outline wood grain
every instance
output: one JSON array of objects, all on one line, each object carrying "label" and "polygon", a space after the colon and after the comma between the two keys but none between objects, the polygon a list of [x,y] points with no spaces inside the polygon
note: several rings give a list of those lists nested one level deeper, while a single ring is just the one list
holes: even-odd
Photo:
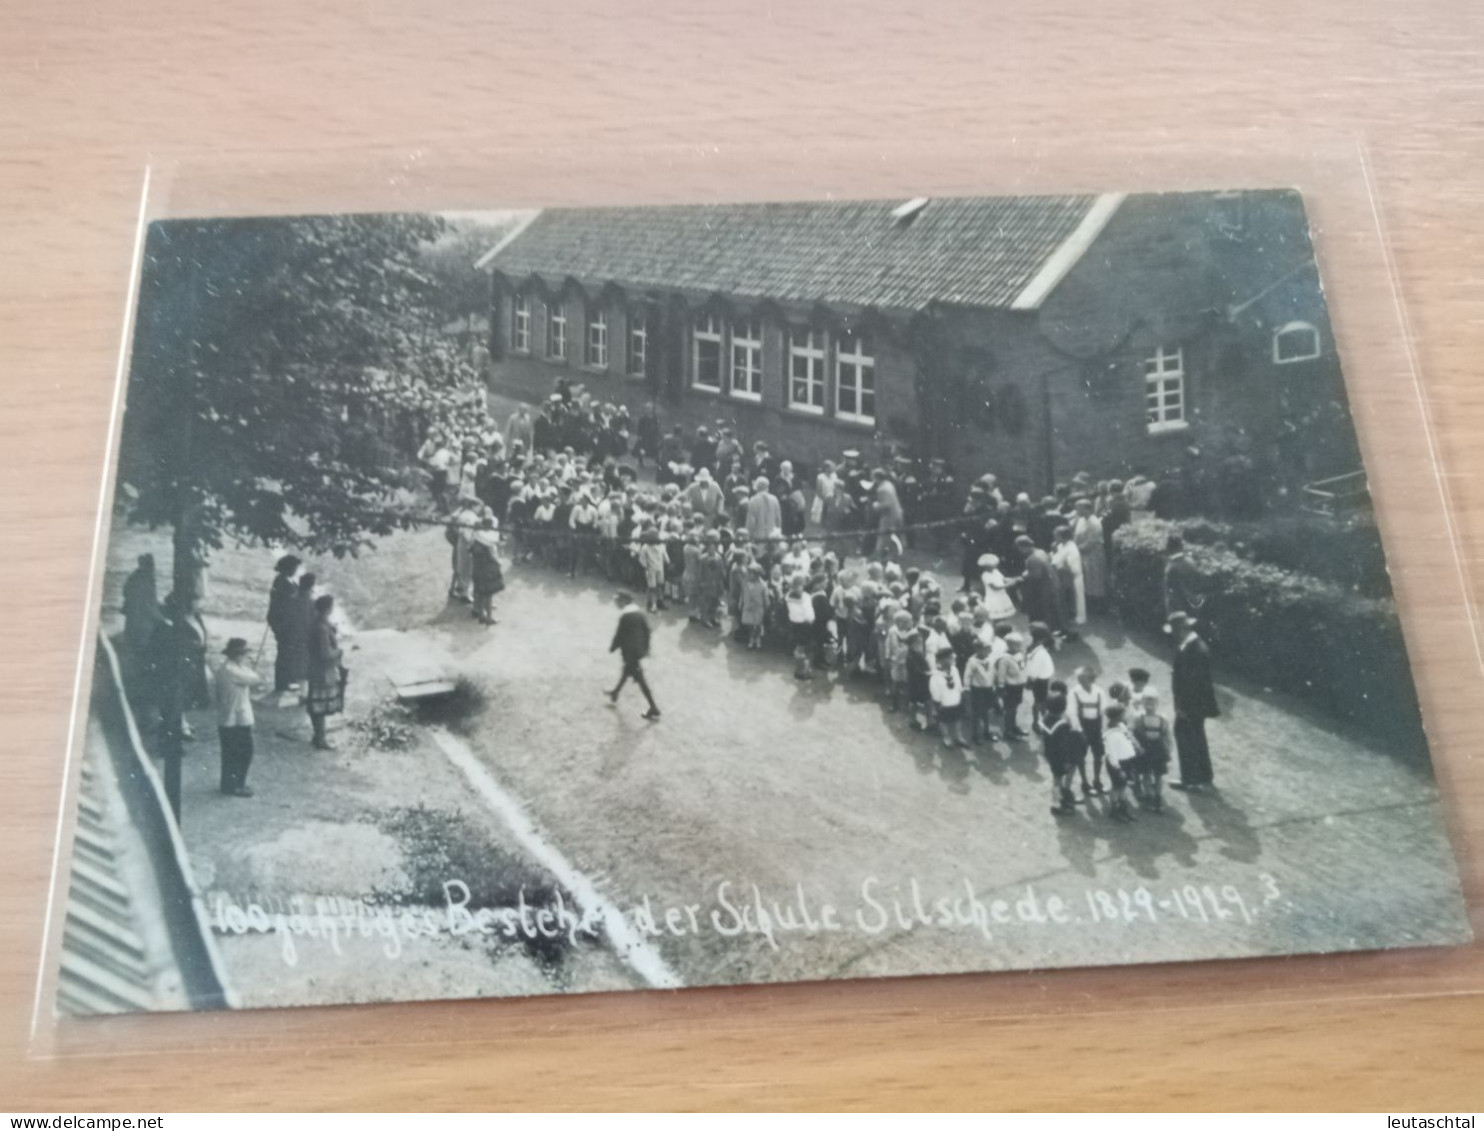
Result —
[{"label": "wood grain", "polygon": [[[8,553],[0,563],[0,713],[8,819],[0,830],[0,1102],[17,1110],[397,1107],[1071,1107],[1477,1109],[1482,1103],[1484,949],[1117,970],[199,1017],[122,1019],[61,1042],[29,1044],[29,1025],[100,477],[142,172],[154,165],[159,206],[178,212],[420,207],[999,190],[1181,187],[1302,177],[1320,226],[1320,249],[1476,927],[1484,900],[1484,695],[1420,413],[1430,410],[1464,568],[1477,576],[1484,547],[1484,380],[1484,189],[1484,13],[1466,0],[1384,5],[1337,0],[1219,4],[1148,0],[928,3],[581,0],[556,6],[347,3],[4,3],[0,12],[0,484]],[[1380,206],[1426,398],[1419,403],[1376,248],[1370,189]]]}]

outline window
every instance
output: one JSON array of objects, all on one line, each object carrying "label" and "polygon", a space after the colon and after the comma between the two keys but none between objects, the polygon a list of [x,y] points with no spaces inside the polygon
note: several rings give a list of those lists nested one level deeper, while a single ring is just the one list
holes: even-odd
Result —
[{"label": "window", "polygon": [[529,296],[522,293],[514,296],[512,319],[512,347],[516,352],[529,353],[531,346],[531,309]]},{"label": "window", "polygon": [[1179,348],[1168,349],[1162,346],[1144,360],[1147,429],[1151,433],[1178,429],[1186,426],[1183,350]]},{"label": "window", "polygon": [[762,328],[759,321],[751,320],[734,325],[731,342],[731,374],[730,391],[734,397],[751,400],[760,400],[762,393]]},{"label": "window", "polygon": [[646,377],[647,366],[648,316],[646,312],[640,310],[630,311],[627,341],[627,372],[631,377]]},{"label": "window", "polygon": [[1273,362],[1280,364],[1286,364],[1318,358],[1321,352],[1319,332],[1312,324],[1294,321],[1282,326],[1273,335]]},{"label": "window", "polygon": [[589,315],[586,339],[586,362],[589,366],[606,369],[608,362],[608,327],[605,313],[600,311]]},{"label": "window", "polygon": [[719,392],[721,388],[722,368],[722,336],[720,319],[710,315],[697,319],[693,333],[693,386]]},{"label": "window", "polygon": [[567,320],[563,303],[556,302],[548,305],[547,345],[548,357],[555,360],[565,360],[567,356]]},{"label": "window", "polygon": [[866,339],[859,334],[847,333],[840,336],[837,343],[836,368],[836,415],[841,419],[870,424],[875,423],[875,383],[874,360]]},{"label": "window", "polygon": [[825,402],[825,336],[822,331],[797,329],[790,333],[789,383],[788,405],[798,411],[823,414]]}]

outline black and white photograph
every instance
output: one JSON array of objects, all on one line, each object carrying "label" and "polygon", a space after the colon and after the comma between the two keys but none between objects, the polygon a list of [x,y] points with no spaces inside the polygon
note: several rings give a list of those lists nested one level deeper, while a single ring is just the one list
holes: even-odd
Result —
[{"label": "black and white photograph", "polygon": [[779,202],[156,220],[144,234],[89,649],[55,1008],[65,1015],[470,998],[1121,965],[1158,980],[1161,963],[1455,945],[1471,937],[1303,195],[1288,189]]}]

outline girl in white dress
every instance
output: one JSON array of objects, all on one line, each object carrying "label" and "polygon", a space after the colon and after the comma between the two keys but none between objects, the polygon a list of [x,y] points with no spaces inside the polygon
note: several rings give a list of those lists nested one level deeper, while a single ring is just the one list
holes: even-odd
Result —
[{"label": "girl in white dress", "polygon": [[1009,583],[999,569],[999,558],[993,554],[984,554],[977,560],[982,569],[981,579],[984,589],[984,605],[992,621],[1005,620],[1015,615],[1016,607],[1008,592]]}]

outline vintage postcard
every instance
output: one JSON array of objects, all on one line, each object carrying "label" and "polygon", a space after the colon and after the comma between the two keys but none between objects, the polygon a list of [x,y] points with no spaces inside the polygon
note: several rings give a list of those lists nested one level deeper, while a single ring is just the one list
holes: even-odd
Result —
[{"label": "vintage postcard", "polygon": [[456,998],[1139,963],[1456,944],[1471,938],[1301,196],[1265,190],[158,221],[146,231],[108,540],[55,1006],[65,1014]]}]

